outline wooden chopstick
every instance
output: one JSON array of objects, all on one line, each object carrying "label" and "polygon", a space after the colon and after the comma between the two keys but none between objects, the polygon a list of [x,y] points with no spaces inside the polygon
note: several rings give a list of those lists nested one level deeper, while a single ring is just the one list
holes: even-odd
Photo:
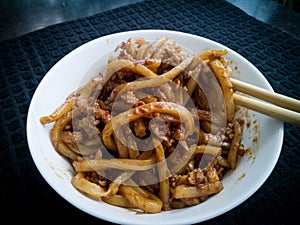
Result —
[{"label": "wooden chopstick", "polygon": [[234,90],[242,92],[249,95],[279,106],[298,112],[300,112],[300,101],[290,97],[277,93],[272,92],[262,88],[240,81],[236,79],[230,78],[230,82],[232,83],[233,87]]},{"label": "wooden chopstick", "polygon": [[300,101],[297,100],[290,97],[275,93],[247,83],[231,78],[229,79],[233,85],[233,90],[238,91],[256,98],[261,99],[259,100],[255,99],[235,93],[233,95],[234,100],[235,104],[245,107],[252,110],[266,115],[285,122],[299,126],[300,126]]},{"label": "wooden chopstick", "polygon": [[300,126],[300,113],[284,108],[265,102],[254,99],[234,93],[233,96],[235,104],[245,107],[252,110],[266,115],[282,121],[285,122],[299,126]]}]

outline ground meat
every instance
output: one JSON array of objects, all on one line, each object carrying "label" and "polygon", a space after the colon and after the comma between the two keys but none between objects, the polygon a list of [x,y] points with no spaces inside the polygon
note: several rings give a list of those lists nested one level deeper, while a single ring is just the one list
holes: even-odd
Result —
[{"label": "ground meat", "polygon": [[188,173],[188,179],[187,177],[188,184],[193,185],[198,185],[202,183],[206,183],[207,182],[207,178],[204,174],[204,172],[200,169],[198,168]]},{"label": "ground meat", "polygon": [[99,102],[97,102],[94,104],[94,108],[95,118],[98,119],[99,119],[106,124],[107,123],[111,120],[111,114],[109,110],[104,109],[103,110],[100,106]]},{"label": "ground meat", "polygon": [[139,101],[139,100],[135,95],[133,91],[127,91],[127,92],[121,95],[121,99],[125,101],[127,103],[133,105]]}]

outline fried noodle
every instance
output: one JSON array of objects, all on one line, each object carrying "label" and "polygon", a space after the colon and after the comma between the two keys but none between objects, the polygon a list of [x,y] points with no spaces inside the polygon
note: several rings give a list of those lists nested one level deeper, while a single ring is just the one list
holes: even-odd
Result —
[{"label": "fried noodle", "polygon": [[40,117],[40,122],[44,124],[53,123],[50,134],[50,138],[55,150],[69,161],[75,170],[71,183],[78,191],[91,198],[121,207],[139,210],[145,213],[155,213],[197,205],[223,190],[222,179],[227,172],[236,168],[245,151],[241,142],[243,120],[236,117],[237,106],[233,103],[233,89],[229,79],[233,74],[226,58],[227,50],[209,50],[196,54],[185,51],[171,39],[163,37],[150,41],[137,36],[121,43],[115,49],[116,56],[109,57],[105,70],[69,95],[66,100],[49,115]]}]

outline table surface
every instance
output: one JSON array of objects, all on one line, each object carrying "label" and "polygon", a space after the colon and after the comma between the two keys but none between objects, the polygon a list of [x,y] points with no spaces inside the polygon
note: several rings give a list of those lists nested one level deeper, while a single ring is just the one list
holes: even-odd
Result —
[{"label": "table surface", "polygon": [[[40,218],[48,222],[57,222],[65,219],[71,223],[88,224],[98,224],[102,221],[83,212],[66,201],[49,186],[37,169],[31,157],[26,137],[26,119],[31,98],[40,81],[51,67],[70,51],[91,40],[109,34],[123,31],[141,29],[171,29],[198,35],[211,39],[227,46],[245,57],[261,71],[276,92],[300,99],[299,89],[300,85],[300,41],[297,36],[286,30],[257,19],[227,1],[219,0],[206,0],[192,1],[188,0],[168,1],[161,0],[153,1],[148,0],[111,8],[98,13],[57,23],[7,38],[0,41],[0,88],[0,143],[0,196],[5,210],[1,216],[14,222],[20,219],[24,222],[37,223],[41,222]],[[284,124],[284,140],[280,157],[272,173],[259,190],[239,206],[213,219],[206,221],[200,224],[297,224],[293,218],[297,218],[299,212],[300,198],[299,192],[300,188],[300,128],[289,124]],[[13,217],[8,213],[17,213]]]},{"label": "table surface", "polygon": [[[77,1],[69,0],[59,1],[37,0],[26,1],[20,0],[11,0],[9,1],[0,1],[0,41],[3,40],[16,37],[51,25],[89,16],[109,10],[142,1],[143,0],[83,0]],[[249,15],[265,23],[287,32],[297,38],[300,38],[300,0],[293,0],[293,8],[289,10],[288,3],[285,5],[280,4],[279,1],[269,0],[253,0],[249,1],[241,0],[226,0],[230,3],[239,8]]]}]

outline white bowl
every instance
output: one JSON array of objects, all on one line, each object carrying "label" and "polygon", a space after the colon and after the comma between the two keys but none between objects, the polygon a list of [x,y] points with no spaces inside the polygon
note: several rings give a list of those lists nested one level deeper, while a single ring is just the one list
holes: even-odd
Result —
[{"label": "white bowl", "polygon": [[223,180],[224,189],[218,194],[213,196],[203,203],[189,208],[172,210],[155,214],[137,214],[128,210],[90,199],[80,193],[72,186],[71,181],[73,170],[69,162],[56,153],[49,139],[49,132],[52,125],[41,125],[39,118],[50,113],[64,101],[67,96],[89,78],[95,76],[104,66],[96,63],[110,52],[120,43],[131,37],[140,36],[148,40],[153,40],[163,36],[171,38],[179,45],[185,48],[190,49],[197,53],[209,49],[227,49],[228,53],[225,57],[232,62],[233,76],[239,79],[272,91],[272,87],[256,67],[236,52],[221,44],[198,36],[180,32],[163,30],[137,30],[104,36],[84,44],[68,54],[52,67],[40,83],[33,95],[29,109],[27,121],[27,138],[32,157],[40,173],[52,188],[67,201],[83,211],[98,218],[118,224],[136,224],[140,225],[165,224],[189,224],[198,223],[218,216],[236,207],[247,199],[262,186],[273,170],[280,154],[283,138],[283,122],[279,121],[249,110],[246,114],[246,121],[252,125],[244,129],[243,140],[244,147],[251,149],[250,153],[245,155],[235,170],[227,174]]}]

